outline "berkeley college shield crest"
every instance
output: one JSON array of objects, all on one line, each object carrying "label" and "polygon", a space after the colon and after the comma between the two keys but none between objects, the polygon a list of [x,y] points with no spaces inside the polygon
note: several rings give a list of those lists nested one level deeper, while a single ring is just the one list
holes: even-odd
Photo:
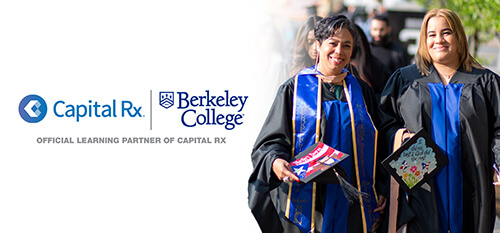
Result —
[{"label": "berkeley college shield crest", "polygon": [[167,109],[173,106],[174,100],[174,92],[160,92],[160,96],[159,101],[161,106]]}]

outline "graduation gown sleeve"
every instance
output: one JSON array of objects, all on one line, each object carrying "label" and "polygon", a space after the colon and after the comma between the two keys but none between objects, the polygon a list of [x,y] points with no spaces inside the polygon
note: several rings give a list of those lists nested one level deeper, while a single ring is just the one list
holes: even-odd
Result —
[{"label": "graduation gown sleeve", "polygon": [[274,232],[281,232],[283,231],[279,216],[270,197],[270,191],[280,185],[281,181],[277,178],[272,170],[272,164],[276,158],[282,158],[288,161],[290,160],[292,137],[292,124],[291,120],[293,100],[293,79],[288,79],[279,89],[272,106],[254,146],[252,153],[252,161],[254,169],[249,179],[249,184],[248,188],[249,196],[249,206],[263,233]]},{"label": "graduation gown sleeve", "polygon": [[492,72],[490,75],[491,77],[485,80],[491,80],[485,84],[486,88],[485,89],[487,94],[489,105],[492,105],[491,120],[493,126],[492,145],[492,150],[494,158],[495,166],[500,167],[500,77]]}]

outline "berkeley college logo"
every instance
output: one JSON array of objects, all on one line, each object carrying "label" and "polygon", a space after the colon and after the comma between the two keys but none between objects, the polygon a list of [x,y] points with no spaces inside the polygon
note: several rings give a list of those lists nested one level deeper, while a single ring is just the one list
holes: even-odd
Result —
[{"label": "berkeley college logo", "polygon": [[160,92],[160,105],[165,108],[167,109],[174,105],[174,92]]},{"label": "berkeley college logo", "polygon": [[35,123],[39,122],[44,119],[47,113],[47,105],[44,99],[37,95],[28,95],[22,99],[19,105],[19,113],[22,119],[30,123]]},{"label": "berkeley college logo", "polygon": [[203,125],[208,126],[222,126],[227,130],[232,130],[237,126],[243,124],[244,113],[241,111],[244,109],[248,96],[238,95],[234,95],[228,90],[224,90],[222,93],[208,90],[205,90],[204,92],[192,95],[192,94],[184,91],[170,92],[160,92],[159,105],[167,109],[175,105],[177,109],[183,111],[180,120],[183,125],[187,127],[194,127]]}]

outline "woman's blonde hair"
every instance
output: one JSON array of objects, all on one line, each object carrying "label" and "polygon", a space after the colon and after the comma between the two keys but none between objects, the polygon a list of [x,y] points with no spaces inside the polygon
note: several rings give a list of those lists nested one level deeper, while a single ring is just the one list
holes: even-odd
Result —
[{"label": "woman's blonde hair", "polygon": [[466,71],[470,72],[473,67],[481,69],[484,69],[469,53],[467,38],[463,27],[461,22],[459,18],[453,11],[447,9],[441,8],[443,9],[434,9],[429,11],[424,17],[420,32],[418,48],[416,56],[416,63],[418,68],[422,75],[427,76],[429,75],[429,67],[432,62],[432,59],[427,48],[427,28],[429,20],[433,17],[440,16],[444,18],[450,26],[451,30],[455,37],[457,41],[458,48],[459,64],[463,66]]}]

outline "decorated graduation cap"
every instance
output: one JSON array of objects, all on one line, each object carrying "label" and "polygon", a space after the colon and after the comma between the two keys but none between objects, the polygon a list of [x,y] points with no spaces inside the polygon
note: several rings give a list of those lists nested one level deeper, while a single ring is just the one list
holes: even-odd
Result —
[{"label": "decorated graduation cap", "polygon": [[335,166],[340,162],[349,156],[349,155],[333,148],[321,142],[317,142],[297,155],[294,160],[290,164],[293,172],[295,173],[302,183],[316,182],[319,183],[329,183],[340,184],[347,199],[351,202],[358,199],[360,196],[364,198],[368,194],[363,193],[349,183],[346,179],[347,176],[344,170],[339,166]]},{"label": "decorated graduation cap", "polygon": [[415,134],[415,135],[405,142],[402,146],[383,161],[382,164],[385,168],[403,188],[408,193],[410,193],[418,187],[425,183],[448,163],[448,159],[427,133],[422,129]]}]

